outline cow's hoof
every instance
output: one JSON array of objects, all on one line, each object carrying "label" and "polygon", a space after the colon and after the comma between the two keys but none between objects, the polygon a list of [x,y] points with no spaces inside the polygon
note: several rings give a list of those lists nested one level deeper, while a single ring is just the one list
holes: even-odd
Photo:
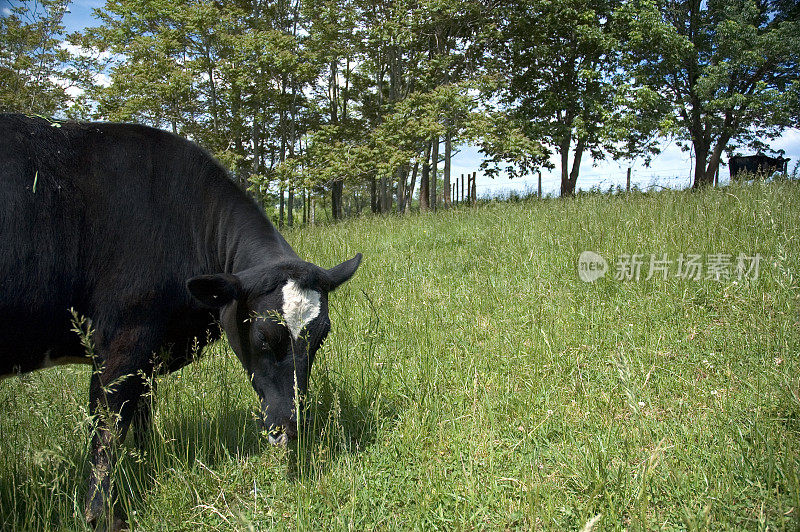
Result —
[{"label": "cow's hoof", "polygon": [[129,530],[128,524],[126,520],[118,517],[115,517],[110,525],[110,528],[108,528],[108,532],[117,532]]},{"label": "cow's hoof", "polygon": [[128,523],[123,517],[117,516],[110,520],[104,516],[97,518],[87,513],[87,520],[91,527],[96,532],[117,532],[129,530]]},{"label": "cow's hoof", "polygon": [[125,531],[129,530],[128,524],[126,520],[118,517],[116,517],[109,523],[104,523],[96,525],[94,527],[95,532],[118,532]]}]

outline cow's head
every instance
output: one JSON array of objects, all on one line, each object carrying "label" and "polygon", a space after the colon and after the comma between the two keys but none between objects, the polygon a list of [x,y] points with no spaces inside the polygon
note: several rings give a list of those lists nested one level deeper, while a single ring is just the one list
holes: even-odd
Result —
[{"label": "cow's head", "polygon": [[361,253],[328,271],[310,263],[294,260],[252,268],[234,275],[228,274],[203,275],[187,280],[187,287],[190,293],[204,305],[220,309],[220,320],[229,342],[245,369],[261,401],[263,422],[272,444],[285,444],[297,436],[298,413],[307,390],[309,377],[315,354],[325,339],[330,329],[328,310],[328,294],[353,276],[361,261]]}]

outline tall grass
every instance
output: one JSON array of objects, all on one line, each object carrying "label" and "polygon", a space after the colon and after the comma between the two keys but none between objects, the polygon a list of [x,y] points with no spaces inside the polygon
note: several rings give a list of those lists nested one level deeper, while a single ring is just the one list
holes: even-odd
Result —
[{"label": "tall grass", "polygon": [[[800,524],[800,228],[800,187],[790,182],[707,190],[612,196],[587,194],[574,199],[494,203],[411,217],[363,218],[330,226],[289,230],[287,237],[301,256],[328,267],[361,250],[366,257],[356,277],[330,297],[333,332],[318,357],[312,378],[307,426],[298,444],[287,451],[270,447],[254,421],[255,395],[229,348],[220,342],[201,361],[159,381],[151,442],[141,451],[127,442],[117,474],[123,504],[134,527],[143,530],[392,529],[582,529],[796,529]],[[86,415],[88,369],[66,367],[1,381],[0,395],[0,529],[80,529],[88,466]],[[594,250],[612,263],[621,254],[760,254],[763,258],[757,279],[701,280],[657,279],[621,282],[609,275],[591,284],[577,279],[576,259],[583,250]]]}]

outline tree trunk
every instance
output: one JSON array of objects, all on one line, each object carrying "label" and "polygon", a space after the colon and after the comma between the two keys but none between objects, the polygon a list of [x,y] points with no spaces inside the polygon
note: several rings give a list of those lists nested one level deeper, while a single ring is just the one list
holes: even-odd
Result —
[{"label": "tree trunk", "polygon": [[207,63],[207,74],[209,79],[210,97],[210,103],[212,115],[212,125],[215,138],[215,141],[218,141],[219,132],[218,103],[213,64],[211,57],[210,45],[206,41],[204,50]]},{"label": "tree trunk", "polygon": [[445,139],[444,166],[443,172],[444,202],[445,209],[446,208],[450,207],[452,201],[451,192],[451,166],[452,144],[451,133],[448,129]]},{"label": "tree trunk", "polygon": [[[287,140],[286,117],[285,111],[281,110],[279,117],[280,145],[279,164],[282,164],[286,160],[287,146]],[[284,193],[285,189],[282,183],[280,187],[279,210],[279,227],[283,227],[284,223]],[[285,80],[282,80],[281,85],[281,93],[283,97],[285,94]]]},{"label": "tree trunk", "polygon": [[396,194],[397,208],[397,213],[402,213],[404,208],[408,182],[408,167],[404,165],[398,169],[398,174]]},{"label": "tree trunk", "polygon": [[571,169],[569,180],[570,195],[575,195],[576,185],[578,177],[583,153],[585,149],[585,139],[580,138],[577,143],[574,154],[572,171]]},{"label": "tree trunk", "polygon": [[723,135],[718,139],[717,143],[712,152],[708,163],[707,174],[711,176],[709,183],[716,186],[718,178],[720,161],[721,161],[722,153],[727,145],[729,138],[727,135]]},{"label": "tree trunk", "polygon": [[251,168],[251,174],[259,174],[261,169],[261,125],[260,120],[256,117],[253,122],[252,134],[253,150],[253,158]]},{"label": "tree trunk", "polygon": [[561,196],[564,197],[574,196],[583,152],[585,149],[585,139],[579,138],[576,145],[573,156],[573,164],[571,172],[569,168],[569,156],[571,141],[571,134],[566,134],[559,148],[561,159]]},{"label": "tree trunk", "polygon": [[563,198],[574,194],[574,189],[570,189],[569,184],[569,148],[571,143],[571,139],[570,135],[565,135],[559,148],[561,161],[561,187],[560,191]]},{"label": "tree trunk", "polygon": [[388,212],[387,205],[388,185],[388,181],[386,177],[382,176],[379,181],[379,210],[381,214],[385,214]]},{"label": "tree trunk", "polygon": [[279,210],[279,227],[283,227],[284,223],[284,206],[285,208],[284,194],[285,190],[282,185],[280,189]]},{"label": "tree trunk", "polygon": [[331,206],[332,218],[339,221],[342,217],[342,205],[343,185],[343,181],[334,181],[331,187]]},{"label": "tree trunk", "polygon": [[371,212],[377,215],[379,206],[378,204],[377,189],[377,178],[373,175],[370,179],[370,200]]},{"label": "tree trunk", "polygon": [[695,153],[695,167],[693,187],[691,188],[698,189],[713,184],[713,173],[709,173],[707,165],[708,161],[708,155],[709,149],[707,144],[701,141],[694,143]]},{"label": "tree trunk", "polygon": [[288,209],[287,222],[289,227],[292,227],[294,219],[293,213],[294,195],[294,190],[291,186],[288,191]]},{"label": "tree trunk", "polygon": [[431,168],[430,187],[430,208],[436,212],[438,200],[437,196],[438,174],[439,144],[439,136],[434,136],[432,143]]},{"label": "tree trunk", "polygon": [[338,120],[338,86],[337,81],[338,63],[338,59],[330,62],[330,68],[329,86],[330,106],[330,116],[333,124],[336,124]]},{"label": "tree trunk", "polygon": [[419,166],[419,161],[416,161],[414,167],[412,171],[412,175],[411,180],[409,187],[405,196],[405,202],[404,211],[407,215],[411,213],[411,204],[413,196],[414,189],[416,185],[417,178]]},{"label": "tree trunk", "polygon": [[[244,164],[245,157],[244,140],[242,136],[244,132],[239,127],[235,127],[233,138],[234,144],[234,151],[239,158],[236,163],[236,169],[235,174],[237,182],[246,189],[246,174],[247,170]],[[231,113],[233,116],[232,124],[241,124],[240,115],[241,117],[241,91],[238,87],[234,85],[231,91]]]},{"label": "tree trunk", "polygon": [[430,176],[430,165],[431,143],[427,143],[426,145],[420,183],[420,191],[419,195],[420,211],[424,212],[428,211],[429,207],[430,190],[429,186],[430,182],[429,180]]}]

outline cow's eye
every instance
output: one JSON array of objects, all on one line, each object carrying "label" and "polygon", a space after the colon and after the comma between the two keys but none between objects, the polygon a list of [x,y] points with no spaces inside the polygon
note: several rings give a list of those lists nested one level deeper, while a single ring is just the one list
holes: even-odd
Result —
[{"label": "cow's eye", "polygon": [[256,337],[257,341],[261,343],[265,343],[266,341],[266,337],[263,331],[257,328],[256,333]]}]

